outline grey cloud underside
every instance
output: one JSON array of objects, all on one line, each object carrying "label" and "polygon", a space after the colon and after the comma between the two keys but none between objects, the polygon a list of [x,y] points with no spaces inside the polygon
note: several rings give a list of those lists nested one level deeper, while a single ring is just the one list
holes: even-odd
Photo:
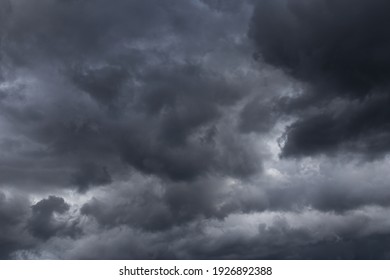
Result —
[{"label": "grey cloud underside", "polygon": [[29,248],[29,236],[25,234],[21,234],[22,230],[21,232],[23,222],[28,216],[28,201],[21,197],[16,197],[8,198],[2,193],[0,193],[0,223],[1,227],[0,236],[0,259],[7,259],[11,253],[18,249]]},{"label": "grey cloud underside", "polygon": [[81,229],[77,226],[77,221],[72,222],[68,220],[67,221],[63,221],[56,219],[55,214],[62,215],[68,212],[71,206],[65,202],[63,198],[58,197],[54,196],[49,196],[48,198],[40,201],[34,205],[31,206],[32,212],[31,216],[27,222],[27,229],[34,237],[46,240],[54,236],[70,236],[74,237],[78,234],[81,233]]},{"label": "grey cloud underside", "polygon": [[295,116],[299,119],[288,128],[282,155],[288,157],[322,154],[333,154],[342,151],[356,152],[371,158],[380,157],[389,151],[389,117],[388,113],[389,93],[388,79],[390,74],[389,37],[390,33],[388,11],[390,7],[388,2],[380,0],[370,1],[354,1],[344,0],[340,1],[324,0],[309,1],[301,0],[290,0],[270,1],[266,0],[260,2],[253,17],[250,34],[256,45],[261,58],[268,63],[281,68],[289,75],[306,84],[307,89],[300,97],[283,99],[279,102],[280,110]]},{"label": "grey cloud underside", "polygon": [[[382,212],[374,207],[342,214],[323,213],[309,210],[298,213],[292,212],[282,215],[277,212],[250,214],[235,214],[223,219],[196,220],[192,222],[166,229],[140,230],[128,225],[115,225],[125,215],[117,215],[107,218],[105,228],[92,224],[84,225],[84,234],[77,233],[77,237],[68,238],[71,235],[55,234],[44,242],[40,242],[44,236],[39,236],[37,240],[30,240],[29,244],[18,243],[19,247],[13,246],[11,256],[17,258],[36,258],[51,259],[56,258],[75,259],[238,259],[379,259],[389,258],[390,249],[387,245],[389,238],[389,229],[386,224],[388,209]],[[33,208],[44,212],[34,215],[49,215],[55,210],[65,211],[64,202],[59,198],[51,197],[36,204]],[[123,212],[132,208],[132,213],[141,219],[137,221],[132,218],[132,224],[146,225],[142,218],[151,221],[149,213],[138,214],[135,208],[143,206],[129,205]],[[150,207],[160,208],[158,203],[151,203]],[[52,223],[59,222],[59,218],[53,218]],[[15,245],[8,240],[8,247]],[[6,253],[7,248],[3,246],[2,250]],[[161,209],[157,209],[156,214],[161,213]],[[3,259],[9,256],[2,254]],[[58,247],[63,248],[59,253]],[[159,225],[154,221],[152,225]]]},{"label": "grey cloud underside", "polygon": [[[348,8],[352,1],[267,1],[202,0],[194,1],[118,0],[112,3],[102,0],[0,0],[0,259],[233,259],[388,258],[390,250],[387,245],[390,231],[386,218],[389,214],[388,161],[385,155],[388,149],[387,76],[386,39],[385,1],[355,1],[355,13]],[[282,146],[282,157],[278,158],[278,141]],[[337,157],[313,157],[319,153]]]},{"label": "grey cloud underside", "polygon": [[[214,18],[198,23],[196,19],[206,13],[212,15],[217,12],[200,3],[173,3],[157,4],[153,1],[147,1],[142,4],[132,1],[121,1],[109,8],[103,1],[39,1],[32,12],[31,3],[22,1],[12,5],[2,34],[4,72],[10,79],[25,74],[31,85],[10,86],[3,91],[2,116],[16,129],[16,133],[42,147],[33,151],[37,158],[65,162],[64,173],[71,173],[71,166],[78,166],[83,173],[83,166],[94,164],[107,172],[106,179],[88,179],[78,175],[59,175],[60,183],[76,183],[80,189],[86,189],[90,183],[107,183],[112,168],[104,163],[105,159],[112,161],[116,158],[145,173],[161,176],[174,180],[187,180],[209,173],[228,173],[234,176],[247,176],[261,168],[260,159],[253,156],[240,142],[239,135],[220,132],[219,123],[225,113],[246,95],[247,87],[237,81],[240,77],[228,77],[208,66],[202,59],[215,48],[222,48],[221,44],[214,45],[208,42],[215,37],[228,41],[227,35],[218,28],[225,23]],[[203,32],[201,28],[195,30],[195,23],[206,26],[217,24],[208,32]],[[19,139],[5,139],[15,145],[21,145]],[[193,14],[188,11],[195,8],[199,10]],[[243,158],[236,162],[229,158]]]}]

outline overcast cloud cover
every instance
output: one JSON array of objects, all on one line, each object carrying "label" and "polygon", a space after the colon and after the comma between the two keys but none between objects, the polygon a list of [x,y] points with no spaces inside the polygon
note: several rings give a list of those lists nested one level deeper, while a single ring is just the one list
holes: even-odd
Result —
[{"label": "overcast cloud cover", "polygon": [[385,0],[129,0],[0,0],[0,259],[390,259],[390,82],[390,2]]}]

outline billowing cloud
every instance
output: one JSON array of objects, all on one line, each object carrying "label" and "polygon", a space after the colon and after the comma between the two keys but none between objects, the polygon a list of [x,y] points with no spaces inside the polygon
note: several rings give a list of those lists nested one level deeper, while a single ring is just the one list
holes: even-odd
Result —
[{"label": "billowing cloud", "polygon": [[[31,3],[27,1],[12,2],[4,32],[2,50],[5,63],[3,70],[7,77],[2,88],[4,93],[1,104],[4,125],[9,126],[9,136],[5,141],[14,143],[15,151],[10,154],[7,163],[15,160],[15,154],[20,153],[18,161],[24,163],[35,160],[38,172],[27,172],[16,163],[18,171],[24,173],[22,179],[34,185],[49,185],[57,173],[56,185],[68,186],[75,185],[81,192],[94,185],[102,185],[111,181],[109,171],[116,170],[124,163],[148,175],[156,175],[172,180],[191,180],[207,174],[218,173],[234,176],[247,176],[257,172],[261,165],[261,159],[255,156],[240,135],[235,133],[233,123],[228,134],[225,128],[228,111],[238,105],[241,100],[250,94],[254,83],[243,73],[234,73],[233,69],[226,71],[220,61],[210,62],[207,56],[223,46],[223,40],[233,40],[220,28],[225,24],[233,24],[226,18],[216,16],[219,12],[201,3],[181,3],[173,1],[171,6],[147,0],[141,4],[135,1],[121,1],[109,8],[104,1],[41,1],[31,9]],[[202,32],[196,28],[198,17],[204,17],[209,24],[214,25],[208,32]],[[238,62],[245,68],[240,54],[236,54],[229,60]],[[242,39],[237,39],[237,48],[246,46]],[[242,83],[240,79],[248,79],[249,85]],[[213,38],[222,42],[214,44]],[[3,180],[15,180],[12,176]],[[241,158],[237,162],[230,158]],[[148,20],[141,14],[147,14]]]},{"label": "billowing cloud", "polygon": [[69,225],[67,220],[61,222],[60,216],[68,212],[70,208],[70,205],[66,203],[64,199],[60,197],[53,196],[49,196],[48,198],[40,201],[34,205],[31,206],[32,210],[32,215],[27,222],[27,228],[32,234],[34,236],[41,239],[49,239],[50,237],[57,236],[66,235],[73,236],[81,230],[77,228],[77,222]]},{"label": "billowing cloud", "polygon": [[390,73],[390,62],[387,50],[389,46],[387,38],[389,31],[387,10],[390,4],[381,0],[369,1],[325,1],[285,0],[271,1],[265,0],[258,4],[251,24],[250,35],[255,43],[260,56],[264,61],[282,69],[287,74],[304,83],[306,88],[302,94],[294,98],[284,98],[281,102],[281,109],[287,113],[293,113],[298,119],[286,131],[282,156],[305,156],[321,154],[331,154],[343,151],[357,152],[372,158],[380,157],[389,150],[387,127],[389,118],[386,107],[389,102],[388,77]]},{"label": "billowing cloud", "polygon": [[3,0],[0,4],[0,257],[6,259],[365,259],[389,258],[389,222],[388,159],[386,155],[389,149],[387,76],[390,71],[386,52],[388,27],[385,1],[278,0],[240,1],[198,0],[194,1],[118,0],[112,3],[102,0],[35,0]]}]

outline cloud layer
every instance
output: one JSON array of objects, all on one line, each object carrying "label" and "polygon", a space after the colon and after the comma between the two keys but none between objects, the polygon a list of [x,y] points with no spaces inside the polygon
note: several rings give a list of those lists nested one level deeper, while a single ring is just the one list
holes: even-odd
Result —
[{"label": "cloud layer", "polygon": [[2,0],[0,7],[0,259],[341,259],[381,259],[390,257],[389,239],[390,225],[386,218],[389,214],[388,165],[388,92],[387,77],[390,72],[387,35],[389,31],[385,1],[278,0],[246,1],[117,0],[114,4],[101,0],[36,0]]}]

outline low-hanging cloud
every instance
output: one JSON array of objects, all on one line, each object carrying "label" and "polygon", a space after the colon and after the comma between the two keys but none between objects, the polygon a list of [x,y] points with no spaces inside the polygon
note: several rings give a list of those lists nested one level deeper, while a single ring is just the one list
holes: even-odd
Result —
[{"label": "low-hanging cloud", "polygon": [[389,258],[389,224],[388,157],[388,100],[386,38],[386,1],[328,1],[282,0],[270,1],[198,0],[194,1],[118,0],[112,3],[102,0],[65,0],[4,1],[0,6],[0,259],[254,259]]},{"label": "low-hanging cloud", "polygon": [[280,109],[299,118],[287,128],[282,155],[287,157],[304,156],[323,154],[334,154],[341,151],[356,152],[371,158],[378,158],[389,151],[387,127],[389,117],[386,107],[389,101],[388,77],[390,73],[390,62],[387,50],[390,44],[387,39],[389,32],[387,10],[389,6],[388,2],[380,0],[370,1],[344,1],[321,0],[316,1],[286,0],[271,1],[265,0],[258,3],[251,25],[250,34],[262,59],[279,68],[292,77],[304,83],[307,88],[301,96],[281,100]]}]

